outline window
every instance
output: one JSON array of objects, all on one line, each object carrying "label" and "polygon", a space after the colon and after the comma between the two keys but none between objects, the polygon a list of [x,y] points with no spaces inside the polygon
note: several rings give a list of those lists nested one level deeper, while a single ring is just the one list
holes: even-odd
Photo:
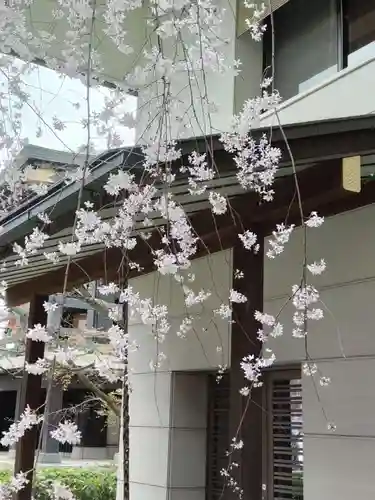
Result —
[{"label": "window", "polygon": [[265,458],[264,481],[266,485],[267,500],[303,500],[303,431],[301,370],[291,370],[271,371],[265,375],[265,404],[266,410],[265,415]]},{"label": "window", "polygon": [[86,329],[87,319],[87,311],[82,309],[70,308],[64,308],[62,315],[61,322],[61,329],[59,335],[60,339],[67,339],[73,334],[76,329],[83,333]]},{"label": "window", "polygon": [[229,374],[225,373],[219,383],[216,380],[216,374],[210,374],[208,382],[208,410],[207,433],[207,445],[206,500],[218,500],[223,498],[223,492],[226,486],[226,479],[221,475],[220,471],[228,466],[228,458],[226,453],[229,448],[229,421],[230,399],[230,383]]},{"label": "window", "polygon": [[74,308],[65,308],[62,315],[61,326],[64,328],[72,328],[85,330],[86,326],[87,316],[87,312],[88,311]]},{"label": "window", "polygon": [[[275,87],[279,90],[281,97],[285,100],[309,89],[326,80],[337,72],[346,67],[353,67],[375,56],[375,0],[290,0],[274,12],[273,19],[275,38]],[[267,28],[263,41],[264,55],[263,59],[265,74],[269,76],[272,62],[272,33],[269,15],[266,20]]]},{"label": "window", "polygon": [[[0,433],[8,431],[11,424],[18,418],[15,414],[16,410],[16,405],[17,391],[0,391]],[[0,452],[8,450],[8,448],[0,444]]]},{"label": "window", "polygon": [[375,0],[343,0],[343,8],[344,22],[346,23],[347,43],[347,66],[354,66],[375,56]]},{"label": "window", "polygon": [[[336,0],[291,0],[273,14],[275,38],[275,86],[280,93],[283,100],[287,99],[316,85],[337,71],[338,52]],[[268,24],[264,40],[264,63],[270,75],[272,47],[272,31],[270,27],[270,20],[268,16],[267,20]]]}]

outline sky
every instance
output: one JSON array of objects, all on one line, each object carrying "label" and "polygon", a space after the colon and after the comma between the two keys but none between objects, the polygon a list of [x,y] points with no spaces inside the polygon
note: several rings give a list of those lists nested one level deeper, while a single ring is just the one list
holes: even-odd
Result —
[{"label": "sky", "polygon": [[[81,120],[87,117],[86,87],[80,80],[62,77],[52,70],[38,65],[32,65],[31,74],[23,75],[24,89],[30,96],[29,106],[25,104],[21,112],[22,128],[22,136],[27,137],[30,144],[56,149],[76,152],[79,147],[87,143],[87,131],[82,125]],[[111,92],[108,88],[100,87],[91,89],[90,104],[92,112],[103,110],[105,96],[109,97]],[[134,144],[135,132],[125,127],[117,128],[125,147]],[[91,135],[97,151],[106,149],[106,140],[97,134],[95,128],[91,126]],[[128,96],[122,111],[135,112],[136,106],[136,97]],[[54,116],[67,124],[65,129],[51,131]],[[2,89],[7,90],[7,78],[0,73],[0,85]],[[38,137],[37,131],[40,125],[43,131],[42,135]],[[79,110],[72,104],[80,104]],[[17,64],[22,64],[16,59]]]}]

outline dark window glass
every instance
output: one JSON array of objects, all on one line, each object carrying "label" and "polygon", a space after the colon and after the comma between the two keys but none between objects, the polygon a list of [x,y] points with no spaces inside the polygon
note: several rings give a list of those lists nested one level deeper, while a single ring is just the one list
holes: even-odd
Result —
[{"label": "dark window glass", "polygon": [[346,12],[346,16],[348,39],[348,66],[354,66],[375,56],[375,0],[343,0]]},{"label": "dark window glass", "polygon": [[267,422],[267,438],[268,448],[266,453],[268,469],[268,482],[267,487],[269,498],[275,500],[303,500],[303,423],[302,400],[302,387],[299,370],[274,372],[265,375],[266,383],[265,388],[267,396],[266,418]]},{"label": "dark window glass", "polygon": [[228,468],[228,459],[227,452],[229,448],[230,437],[229,428],[230,392],[230,379],[227,372],[218,383],[215,374],[209,375],[208,384],[208,410],[207,433],[207,460],[206,464],[207,468],[206,473],[206,500],[221,500],[227,497],[228,492],[226,488],[228,480],[222,476],[221,470]]},{"label": "dark window glass", "polygon": [[[284,100],[315,86],[337,72],[338,56],[338,21],[336,0],[291,0],[274,13],[275,53],[275,87],[280,93]],[[271,64],[271,30],[269,29],[264,43],[265,53],[264,62],[266,66]]]}]

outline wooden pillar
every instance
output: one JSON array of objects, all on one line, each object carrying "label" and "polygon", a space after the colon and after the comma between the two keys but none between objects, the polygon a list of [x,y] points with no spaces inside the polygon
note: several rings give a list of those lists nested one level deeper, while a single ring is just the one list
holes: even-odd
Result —
[{"label": "wooden pillar", "polygon": [[[251,386],[251,382],[247,381],[240,366],[240,362],[244,357],[252,354],[256,356],[260,354],[262,345],[257,339],[257,332],[261,325],[254,318],[254,310],[263,310],[263,236],[255,229],[251,229],[258,234],[260,249],[257,254],[245,249],[240,241],[233,247],[233,274],[237,270],[244,272],[243,279],[236,279],[233,275],[233,288],[247,297],[247,303],[233,304],[233,318],[231,342],[230,397],[230,415],[229,419],[230,439],[237,435],[237,440],[243,439],[244,447],[233,454],[233,460],[239,464],[238,470],[234,469],[231,473],[244,493],[243,500],[262,500],[262,393],[260,388],[252,389],[250,398],[240,394],[239,390],[245,386]],[[238,494],[227,491],[226,498],[238,498]],[[241,420],[242,424],[238,433]]]},{"label": "wooden pillar", "polygon": [[47,408],[45,414],[45,420],[43,427],[41,452],[39,456],[39,463],[60,463],[61,459],[59,453],[59,442],[51,437],[50,433],[57,427],[61,419],[61,412],[63,405],[63,390],[61,386],[54,382],[48,381],[52,384],[50,389],[51,393],[47,399],[46,404]]},{"label": "wooden pillar", "polygon": [[[44,463],[58,463],[61,461],[59,453],[59,442],[52,438],[50,434],[57,426],[61,418],[61,413],[63,402],[63,388],[54,380],[55,374],[54,373],[45,382],[48,395],[48,388],[50,385],[50,393],[46,400],[45,420],[41,437],[41,451],[39,455],[39,462]],[[60,295],[50,296],[49,300],[57,304],[57,308],[47,313],[47,328],[50,335],[57,337],[59,333],[60,329],[63,312],[63,296],[59,294]]]},{"label": "wooden pillar", "polygon": [[[35,426],[26,431],[24,435],[17,444],[16,451],[15,467],[14,471],[16,473],[29,471],[28,476],[29,482],[26,487],[16,494],[16,500],[31,500],[34,462],[37,445],[38,428]],[[22,414],[27,405],[34,411],[40,406],[42,397],[42,377],[30,374],[24,371],[21,387],[21,396],[22,398],[20,408]],[[48,300],[48,296],[43,296],[39,295],[34,297],[30,304],[28,323],[30,328],[39,323],[42,325],[47,325],[47,314],[44,309],[43,303]],[[45,344],[27,339],[26,344],[25,357],[26,363],[35,363],[37,359],[44,357]]]},{"label": "wooden pillar", "polygon": [[[129,469],[130,465],[129,458],[129,425],[130,421],[129,412],[129,391],[128,378],[129,374],[128,369],[128,351],[124,360],[124,366],[122,386],[121,414],[120,421],[119,444],[119,451],[118,456],[119,466],[117,480],[116,500],[129,499]],[[122,305],[122,319],[119,325],[123,330],[125,334],[128,334],[128,303],[124,302]],[[127,287],[128,283],[127,278],[123,287]]]}]

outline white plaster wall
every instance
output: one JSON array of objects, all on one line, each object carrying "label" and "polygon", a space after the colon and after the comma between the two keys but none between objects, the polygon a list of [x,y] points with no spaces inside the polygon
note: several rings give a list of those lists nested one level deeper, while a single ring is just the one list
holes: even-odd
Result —
[{"label": "white plaster wall", "polygon": [[111,415],[110,416],[107,421],[107,453],[112,459],[118,451],[119,446],[120,428],[120,423],[118,418]]},{"label": "white plaster wall", "polygon": [[[308,230],[307,249],[309,263],[324,257],[327,263],[327,272],[313,280],[321,293],[325,317],[322,321],[309,323],[308,332],[308,354],[315,360],[323,375],[331,377],[331,386],[321,388],[317,378],[315,386],[310,377],[303,377],[303,393],[305,464],[305,500],[350,500],[355,497],[362,498],[373,498],[375,494],[375,482],[373,478],[373,458],[375,454],[375,390],[373,381],[375,377],[375,329],[373,317],[375,290],[375,204],[352,212],[327,219],[321,228]],[[272,261],[265,259],[265,310],[276,314],[284,304],[292,285],[300,280],[303,251],[301,231],[297,231],[282,255]],[[291,336],[293,307],[288,305],[281,314],[281,320],[285,327],[284,336],[270,342],[280,365],[304,361],[305,356],[304,341]],[[336,433],[328,431],[322,408],[326,413],[328,419],[337,425]]]},{"label": "white plaster wall", "polygon": [[[375,204],[354,211],[327,219],[321,228],[307,230],[307,253],[309,262],[325,258],[328,269],[320,276],[310,278],[319,290],[325,311],[325,320],[309,324],[310,334],[308,338],[309,350],[314,357],[324,358],[341,355],[340,338],[346,355],[360,355],[375,354],[375,337],[372,324],[372,298],[375,288],[375,233],[373,229],[375,218]],[[265,288],[264,293],[266,310],[277,313],[290,294],[292,285],[300,281],[303,256],[303,248],[302,231],[296,230],[284,252],[274,260],[265,259]],[[293,305],[288,304],[280,316],[285,325],[285,336],[272,342],[279,361],[288,361],[304,357],[303,342],[291,337]]]},{"label": "white plaster wall", "polygon": [[[171,76],[171,95],[178,100],[178,116],[188,117],[190,122],[190,128],[185,127],[186,119],[181,125],[181,119],[173,118],[173,114],[169,117],[170,127],[168,139],[180,139],[228,131],[233,113],[234,91],[235,77],[233,72],[229,71],[219,74],[206,70],[204,80],[198,71],[191,73],[181,71]],[[161,88],[157,90],[155,86],[152,100],[148,97],[143,100],[141,91],[139,95],[136,131],[136,141],[143,142],[148,136],[148,128],[153,122],[152,137],[158,130],[158,125],[160,118],[160,99],[157,103],[154,96],[162,93]],[[222,40],[228,41],[220,48],[225,63],[232,62],[235,56],[236,29],[235,22],[236,0],[216,0],[219,6],[225,8],[222,21],[220,35]],[[163,42],[164,51],[172,60],[176,60],[176,40],[172,37]],[[207,94],[209,100],[217,105],[218,111],[210,114],[210,120],[206,109],[202,106],[202,98]],[[184,34],[184,42],[189,45],[186,32]],[[179,56],[181,60],[186,60],[182,52]]]},{"label": "white plaster wall", "polygon": [[[189,309],[185,308],[183,292],[181,286],[170,276],[162,276],[156,272],[130,281],[130,285],[144,298],[152,297],[155,304],[163,304],[168,306],[170,322],[172,327],[164,342],[158,344],[153,335],[150,327],[143,324],[136,318],[130,320],[129,335],[139,345],[139,349],[130,356],[130,368],[133,373],[149,373],[154,371],[150,368],[150,362],[155,362],[159,351],[166,353],[167,358],[158,371],[178,371],[215,369],[218,365],[229,364],[230,354],[230,327],[227,322],[213,317],[212,311],[228,299],[231,286],[232,274],[232,254],[230,250],[217,253],[194,261],[189,271],[195,275],[195,281],[188,285],[197,293],[202,289],[213,292],[211,296],[202,304]],[[192,313],[194,319],[193,328],[187,335],[186,339],[178,338],[176,333],[187,311]]]},{"label": "white plaster wall", "polygon": [[[373,54],[374,50],[371,45],[364,58],[358,57],[349,62],[351,66],[339,72],[335,72],[335,65],[327,72],[327,78],[321,83],[317,84],[282,103],[278,110],[280,122],[284,125],[289,124],[366,115],[374,112],[375,108],[371,97],[373,84],[375,80],[375,58]],[[225,50],[231,60],[234,56],[241,61],[241,72],[236,78],[231,74],[209,77],[208,82],[208,90],[209,96],[220,104],[220,112],[212,115],[212,130],[207,121],[203,117],[199,109],[199,95],[196,96],[200,127],[194,127],[190,130],[182,130],[177,123],[173,126],[173,137],[201,135],[205,133],[225,131],[229,129],[233,113],[240,111],[245,100],[259,94],[259,88],[262,75],[262,42],[252,42],[251,35],[247,31],[239,37],[235,37],[235,25],[232,11],[230,6],[227,10],[227,15],[223,23],[225,35],[231,40]],[[279,125],[275,114],[271,112],[265,114],[260,125],[266,127]],[[138,138],[150,118],[145,119],[140,115],[138,125]],[[184,90],[181,94],[181,101],[190,103],[190,93]],[[176,89],[186,85],[186,78],[177,83]],[[139,106],[143,108],[144,104],[140,101]]]},{"label": "white plaster wall", "polygon": [[[374,498],[375,490],[373,461],[375,450],[375,427],[374,423],[375,395],[373,380],[375,376],[375,359],[357,359],[344,361],[320,363],[320,367],[332,380],[332,386],[319,390],[322,405],[317,403],[316,391],[310,378],[304,378],[303,391],[305,466],[305,494],[307,500],[317,499],[328,500],[337,498],[344,500],[356,498]],[[322,413],[322,406],[337,426],[336,433],[328,432]]]},{"label": "white plaster wall", "polygon": [[[102,76],[108,81],[124,84],[129,72],[139,60],[139,56],[142,52],[150,29],[147,24],[148,14],[148,8],[145,6],[128,12],[123,27],[127,34],[126,43],[133,48],[133,52],[126,55],[118,50],[115,45],[109,37],[103,33],[107,26],[99,12],[94,28],[95,38],[94,47],[98,52],[101,58]],[[66,39],[66,33],[69,29],[69,25],[65,18],[57,22],[52,13],[55,3],[44,0],[36,0],[25,13],[26,27],[29,32],[33,33],[37,30],[42,30],[51,31],[55,37],[55,41],[47,51],[48,56],[61,60],[61,51],[67,47],[57,41]]]},{"label": "white plaster wall", "polygon": [[[164,343],[158,347],[150,329],[134,317],[129,323],[129,336],[139,344],[139,350],[131,354],[129,362],[130,370],[130,494],[133,500],[142,500],[150,498],[158,500],[205,500],[206,413],[207,409],[207,387],[205,375],[196,371],[214,370],[219,364],[228,364],[230,356],[230,329],[227,321],[212,322],[212,311],[228,298],[232,273],[232,251],[226,251],[194,261],[190,270],[197,277],[190,287],[196,292],[202,289],[212,291],[212,295],[203,305],[194,308],[195,313],[200,313],[201,319],[195,323],[195,329],[189,332],[186,339],[177,338],[176,332],[185,314],[183,295],[180,285],[171,277],[162,277],[157,273],[131,280],[130,284],[143,298],[152,297],[154,303],[168,305],[172,327]],[[158,370],[150,369],[150,361],[154,362],[157,354],[162,350],[168,357]],[[222,351],[217,352],[218,345]]]},{"label": "white plaster wall", "polygon": [[[329,77],[321,84],[316,86],[311,89],[285,101],[281,106],[278,113],[282,125],[322,120],[358,116],[373,113],[375,108],[374,103],[371,98],[373,86],[375,79],[375,58],[371,57],[368,61],[355,65]],[[272,113],[266,113],[262,121],[262,126],[278,125],[277,117]]]},{"label": "white plaster wall", "polygon": [[257,42],[253,40],[249,31],[247,31],[235,39],[235,57],[241,61],[240,71],[239,75],[235,77],[234,98],[234,113],[240,112],[246,100],[254,97],[260,95],[260,83],[262,79],[263,65],[263,46],[262,42]]},{"label": "white plaster wall", "polygon": [[136,374],[131,376],[130,415],[130,493],[133,500],[143,500],[147,498],[190,498],[198,500],[204,500],[205,496],[207,390],[207,380],[204,374],[167,372],[162,373]]}]

